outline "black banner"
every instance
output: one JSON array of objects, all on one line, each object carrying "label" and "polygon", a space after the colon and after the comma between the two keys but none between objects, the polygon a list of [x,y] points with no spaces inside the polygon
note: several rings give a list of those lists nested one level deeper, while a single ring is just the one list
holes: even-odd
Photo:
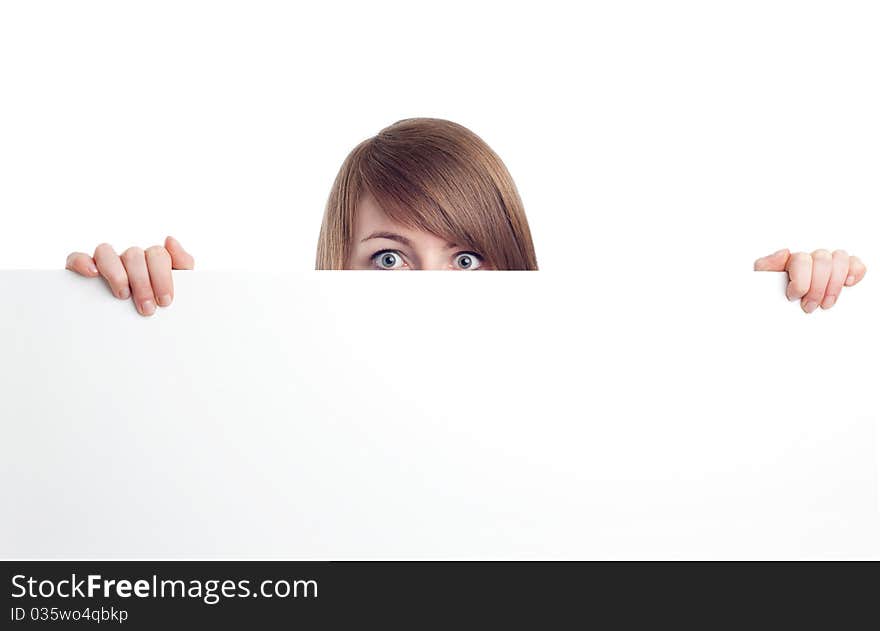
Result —
[{"label": "black banner", "polygon": [[607,628],[643,628],[644,623],[691,624],[704,629],[730,625],[788,628],[797,620],[832,628],[861,628],[866,620],[878,620],[876,601],[880,592],[880,568],[876,562],[832,562],[738,563],[706,562],[441,562],[135,561],[3,561],[5,605],[3,628],[51,628],[96,625],[129,629],[187,628],[218,625],[242,628],[328,628],[359,623],[370,627],[419,628],[441,624],[458,628],[516,623],[542,628],[583,626],[600,622]]}]

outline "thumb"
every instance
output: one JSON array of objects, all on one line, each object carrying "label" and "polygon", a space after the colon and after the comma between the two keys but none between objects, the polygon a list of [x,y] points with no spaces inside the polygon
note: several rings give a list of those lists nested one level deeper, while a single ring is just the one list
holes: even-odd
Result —
[{"label": "thumb", "polygon": [[165,239],[165,248],[170,254],[172,262],[172,269],[183,270],[192,270],[194,267],[194,260],[192,256],[184,250],[182,246],[177,240],[170,236]]},{"label": "thumb", "polygon": [[789,249],[781,249],[774,253],[757,259],[754,263],[754,271],[776,271],[778,272],[785,271],[790,255]]}]

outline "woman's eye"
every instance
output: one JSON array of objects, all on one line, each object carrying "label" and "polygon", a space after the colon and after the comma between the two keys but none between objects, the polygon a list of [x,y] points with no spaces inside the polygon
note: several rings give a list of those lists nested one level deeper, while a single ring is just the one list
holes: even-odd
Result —
[{"label": "woman's eye", "polygon": [[389,250],[376,253],[373,257],[373,261],[375,266],[380,269],[396,269],[402,267],[404,263],[403,257],[398,252]]},{"label": "woman's eye", "polygon": [[480,268],[482,264],[482,260],[477,254],[469,252],[464,252],[457,254],[454,260],[454,265],[456,269],[465,270],[475,270]]}]

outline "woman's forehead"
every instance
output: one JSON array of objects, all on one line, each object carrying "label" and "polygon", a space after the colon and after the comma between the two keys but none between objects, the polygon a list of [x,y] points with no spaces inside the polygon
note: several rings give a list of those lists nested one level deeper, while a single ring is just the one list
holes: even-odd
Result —
[{"label": "woman's forehead", "polygon": [[375,198],[370,193],[364,193],[359,200],[356,209],[354,221],[354,235],[355,245],[372,238],[387,238],[391,235],[397,235],[414,245],[453,247],[457,245],[448,240],[426,231],[415,228],[396,221],[386,214]]},{"label": "woman's forehead", "polygon": [[410,232],[414,233],[418,232],[391,218],[382,208],[374,197],[369,193],[364,193],[359,199],[355,212],[354,223],[356,237],[362,238],[364,234],[379,231]]},{"label": "woman's forehead", "polygon": [[378,221],[385,221],[392,222],[391,218],[386,214],[372,194],[368,192],[364,192],[359,198],[356,208],[355,216],[356,222],[362,220],[366,222],[374,223]]}]

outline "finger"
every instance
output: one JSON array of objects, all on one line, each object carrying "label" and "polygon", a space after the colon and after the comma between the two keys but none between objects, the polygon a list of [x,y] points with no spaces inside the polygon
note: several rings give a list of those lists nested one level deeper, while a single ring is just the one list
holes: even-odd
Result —
[{"label": "finger", "polygon": [[141,315],[150,316],[155,312],[156,304],[150,280],[144,252],[141,248],[130,247],[120,256],[129,279],[133,297],[136,307]]},{"label": "finger", "polygon": [[129,285],[129,280],[124,267],[119,257],[108,243],[101,243],[96,249],[93,258],[100,273],[107,281],[113,293],[117,298],[123,299],[127,299],[131,296]]},{"label": "finger", "polygon": [[783,249],[758,259],[754,263],[754,271],[774,271],[781,272],[786,270],[786,266],[789,260],[790,254],[788,249]]},{"label": "finger", "polygon": [[194,259],[190,254],[186,252],[178,241],[169,235],[165,241],[165,248],[171,256],[172,269],[185,270],[190,270],[194,269]]},{"label": "finger", "polygon": [[808,254],[803,252],[799,252],[791,255],[786,267],[789,277],[789,281],[786,291],[786,296],[790,301],[799,299],[805,295],[809,289],[811,281],[812,269],[812,257]]},{"label": "finger", "polygon": [[831,308],[837,300],[843,287],[849,268],[849,255],[843,250],[835,250],[832,254],[832,266],[830,278],[821,303],[821,308],[826,309]]},{"label": "finger", "polygon": [[145,252],[146,262],[153,293],[156,297],[157,303],[161,306],[166,307],[170,305],[173,299],[172,262],[171,256],[165,248],[159,245],[148,248]]},{"label": "finger", "polygon": [[803,310],[807,313],[813,312],[823,300],[830,279],[832,268],[832,256],[829,251],[820,249],[812,252],[812,271],[810,287],[808,291],[803,297],[801,303]]},{"label": "finger", "polygon": [[849,260],[849,270],[846,282],[846,286],[852,286],[861,281],[867,272],[865,264],[856,256],[851,256]]},{"label": "finger", "polygon": [[87,277],[96,277],[99,273],[93,258],[87,254],[80,252],[72,252],[67,258],[65,268]]}]

